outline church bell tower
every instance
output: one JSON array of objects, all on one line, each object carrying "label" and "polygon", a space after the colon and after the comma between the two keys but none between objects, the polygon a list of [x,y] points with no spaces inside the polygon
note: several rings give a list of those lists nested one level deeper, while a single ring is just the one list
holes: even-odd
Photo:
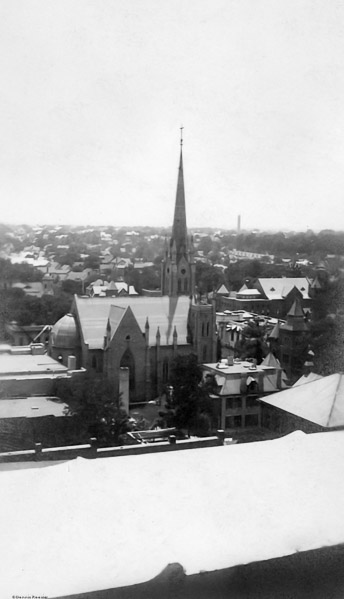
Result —
[{"label": "church bell tower", "polygon": [[183,162],[183,139],[182,135],[183,127],[181,127],[180,152],[180,156],[175,207],[171,238],[165,242],[165,250],[164,259],[162,265],[162,295],[174,296],[183,295],[191,296],[194,294],[195,280],[195,273],[194,250],[192,236],[188,236],[187,232],[184,183]]}]

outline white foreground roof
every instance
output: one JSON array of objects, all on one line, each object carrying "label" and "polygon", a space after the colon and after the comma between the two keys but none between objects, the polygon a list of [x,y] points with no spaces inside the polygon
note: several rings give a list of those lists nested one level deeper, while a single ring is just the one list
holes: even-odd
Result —
[{"label": "white foreground roof", "polygon": [[324,427],[337,427],[344,426],[344,378],[342,373],[338,373],[327,376],[318,378],[311,377],[310,381],[303,384],[295,385],[291,388],[272,395],[260,398],[265,403]]},{"label": "white foreground roof", "polygon": [[322,433],[310,435],[297,432],[278,440],[193,450],[91,460],[78,459],[58,465],[37,469],[0,472],[0,528],[2,533],[0,597],[29,594],[59,596],[129,585],[146,581],[156,576],[170,563],[180,563],[189,575],[283,556],[344,542],[344,437],[342,432]]}]

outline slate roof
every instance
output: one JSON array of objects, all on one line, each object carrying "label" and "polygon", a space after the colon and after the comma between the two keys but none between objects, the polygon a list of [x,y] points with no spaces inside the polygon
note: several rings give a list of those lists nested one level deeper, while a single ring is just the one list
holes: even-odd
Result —
[{"label": "slate roof", "polygon": [[295,287],[302,293],[303,299],[309,299],[308,291],[309,287],[309,282],[307,278],[303,277],[298,278],[296,277],[284,277],[282,278],[259,278],[258,282],[267,298],[271,300],[281,299],[285,298],[294,287]]},{"label": "slate roof", "polygon": [[263,402],[321,426],[328,428],[344,426],[344,381],[342,372],[317,379],[307,383],[298,385],[286,390],[267,397],[260,398]]},{"label": "slate roof", "polygon": [[125,314],[128,309],[128,307],[120,306],[110,306],[109,319],[110,324],[111,328],[111,338],[112,338],[117,330],[118,327]]},{"label": "slate roof", "polygon": [[179,345],[187,344],[187,323],[189,307],[189,298],[185,296],[170,298],[166,296],[158,297],[133,296],[93,298],[75,296],[75,308],[80,324],[84,342],[89,344],[89,349],[102,349],[106,332],[106,328],[111,306],[125,307],[130,306],[143,333],[147,317],[149,321],[151,344],[159,326],[161,336],[160,345],[169,345],[173,343],[173,331],[176,326]]}]

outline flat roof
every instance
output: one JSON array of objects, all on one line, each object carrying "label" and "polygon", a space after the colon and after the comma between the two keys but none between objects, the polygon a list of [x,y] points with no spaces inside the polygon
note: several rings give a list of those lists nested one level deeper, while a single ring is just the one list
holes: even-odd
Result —
[{"label": "flat roof", "polygon": [[0,399],[0,419],[24,417],[25,418],[31,418],[49,416],[61,417],[65,415],[65,409],[69,406],[56,397],[38,396],[36,397],[30,397],[11,399]]},{"label": "flat roof", "polygon": [[344,542],[344,442],[343,431],[307,435],[299,431],[276,440],[173,452],[90,460],[80,458],[63,464],[44,468],[0,472],[0,529],[5,540],[0,549],[2,572],[0,579],[0,596],[33,595],[55,597],[137,584],[154,578],[171,563],[180,563],[187,575],[213,571],[294,554],[299,552],[338,545]]},{"label": "flat roof", "polygon": [[237,374],[247,373],[248,375],[252,373],[259,372],[271,371],[276,369],[276,367],[266,366],[262,364],[258,365],[254,368],[252,368],[252,362],[243,360],[241,361],[234,361],[233,365],[225,365],[222,367],[218,367],[218,363],[203,364],[203,367],[209,370],[216,372],[216,374],[220,374],[225,376],[229,376]]},{"label": "flat roof", "polygon": [[52,374],[56,372],[60,373],[64,373],[68,371],[68,368],[63,365],[46,354],[42,354],[34,355],[26,353],[15,354],[9,353],[0,353],[0,377],[11,375],[32,374]]}]

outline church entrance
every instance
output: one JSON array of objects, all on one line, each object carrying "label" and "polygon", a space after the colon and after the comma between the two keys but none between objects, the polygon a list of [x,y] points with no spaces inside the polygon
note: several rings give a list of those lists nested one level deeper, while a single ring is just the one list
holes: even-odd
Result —
[{"label": "church entrance", "polygon": [[122,356],[120,363],[120,367],[129,368],[129,396],[131,402],[135,397],[136,388],[135,375],[135,362],[134,357],[129,347]]}]

